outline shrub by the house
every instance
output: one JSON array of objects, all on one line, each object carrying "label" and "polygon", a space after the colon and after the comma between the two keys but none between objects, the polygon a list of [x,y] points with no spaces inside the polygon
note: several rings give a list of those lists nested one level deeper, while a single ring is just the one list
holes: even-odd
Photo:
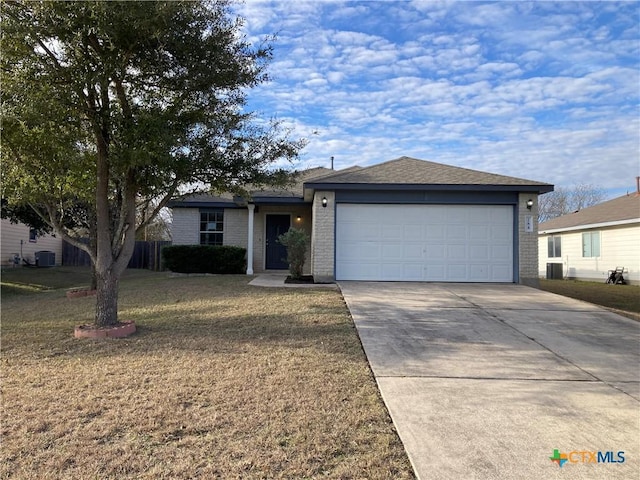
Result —
[{"label": "shrub by the house", "polygon": [[232,246],[192,245],[176,245],[163,247],[162,254],[164,266],[171,271],[181,273],[203,273],[226,274],[241,274],[245,272],[246,266],[246,249],[240,247]]},{"label": "shrub by the house", "polygon": [[302,278],[307,245],[309,238],[308,234],[302,230],[298,229],[292,227],[285,233],[278,237],[278,242],[287,248],[287,261],[289,265],[289,271],[292,278],[297,279]]}]

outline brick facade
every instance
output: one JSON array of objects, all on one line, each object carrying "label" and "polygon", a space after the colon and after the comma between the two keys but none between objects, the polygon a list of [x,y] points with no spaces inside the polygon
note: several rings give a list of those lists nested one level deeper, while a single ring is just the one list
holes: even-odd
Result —
[{"label": "brick facade", "polygon": [[248,210],[244,209],[225,209],[224,211],[223,244],[247,248],[248,226]]},{"label": "brick facade", "polygon": [[[265,251],[264,247],[266,230],[265,220],[267,214],[288,214],[291,218],[291,226],[305,230],[310,236],[305,265],[305,274],[313,274],[317,282],[331,282],[335,280],[335,192],[318,190],[314,192],[312,208],[305,205],[277,206],[258,206],[254,215],[253,254],[253,271],[257,273],[265,271]],[[517,211],[517,250],[519,283],[532,286],[538,286],[538,199],[536,193],[520,193]],[[174,208],[172,230],[173,244],[199,244],[199,208]],[[248,209],[224,209],[224,244],[240,246],[247,249],[248,225]],[[533,231],[526,232],[526,216],[530,216],[533,222]],[[534,203],[531,210],[527,209],[526,203],[530,198]],[[322,198],[327,198],[327,207],[322,206]]]},{"label": "brick facade", "polygon": [[[530,286],[539,287],[538,266],[538,196],[534,193],[520,193],[518,204],[518,242],[519,274],[519,283]],[[533,231],[526,232],[526,216],[531,216],[533,223]],[[527,207],[527,201],[530,199],[534,202],[530,211]]]},{"label": "brick facade", "polygon": [[[311,270],[317,282],[332,282],[335,278],[334,264],[335,260],[335,214],[336,208],[334,191],[315,191],[312,209],[312,213]],[[323,198],[327,198],[327,206],[323,208],[322,203]]]},{"label": "brick facade", "polygon": [[[267,214],[285,214],[291,217],[291,226],[305,230],[311,237],[311,210],[309,206],[259,206],[254,214],[253,255],[253,272],[257,273],[265,271],[265,256],[264,242],[266,230],[265,218]],[[192,245],[199,244],[199,232],[200,212],[199,208],[173,208],[172,236],[174,245]],[[225,208],[224,211],[223,244],[247,248],[248,234],[248,209]],[[304,270],[305,274],[311,274],[311,239],[307,246],[307,257]],[[296,220],[299,215],[300,221]]]}]

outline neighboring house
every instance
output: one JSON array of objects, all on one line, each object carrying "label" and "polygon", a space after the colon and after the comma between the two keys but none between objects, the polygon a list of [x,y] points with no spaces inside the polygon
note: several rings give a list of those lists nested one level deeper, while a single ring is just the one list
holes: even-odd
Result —
[{"label": "neighboring house", "polygon": [[539,274],[543,277],[547,276],[547,264],[560,264],[562,271],[557,275],[565,278],[598,281],[604,282],[608,276],[608,271],[620,266],[625,268],[624,279],[633,283],[640,283],[640,192],[636,192],[572,213],[555,218],[539,225]]},{"label": "neighboring house", "polygon": [[1,219],[1,251],[2,267],[16,265],[15,260],[17,255],[18,261],[17,265],[24,265],[21,259],[25,259],[30,263],[35,264],[36,258],[36,252],[46,251],[47,252],[53,252],[55,256],[55,264],[59,266],[62,262],[62,240],[51,235],[38,236],[33,229],[26,225],[21,223],[12,223],[7,219]]},{"label": "neighboring house", "polygon": [[172,236],[174,244],[213,244],[236,245],[247,248],[249,259],[247,273],[286,269],[286,250],[275,240],[292,226],[304,229],[310,236],[308,260],[305,265],[306,273],[312,274],[317,282],[341,280],[477,282],[499,282],[536,284],[538,279],[537,236],[537,195],[553,190],[554,185],[456,167],[404,157],[365,168],[354,167],[339,171],[317,168],[302,172],[296,185],[285,191],[254,191],[249,199],[201,195],[184,198],[170,203],[173,213]]}]

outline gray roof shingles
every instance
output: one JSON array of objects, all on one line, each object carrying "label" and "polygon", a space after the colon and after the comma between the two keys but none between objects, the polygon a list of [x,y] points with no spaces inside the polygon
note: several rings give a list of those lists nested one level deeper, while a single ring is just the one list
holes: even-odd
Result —
[{"label": "gray roof shingles", "polygon": [[266,189],[257,190],[251,192],[254,197],[268,198],[279,197],[303,197],[303,186],[305,182],[332,174],[335,171],[322,167],[317,167],[299,172],[294,184],[280,190]]},{"label": "gray roof shingles", "polygon": [[[493,186],[514,187],[527,187],[544,192],[553,190],[553,185],[540,182],[457,167],[403,156],[397,159],[367,167],[354,166],[338,171],[331,170],[323,167],[314,168],[300,172],[293,185],[279,190],[270,189],[256,190],[251,192],[254,199],[302,199],[305,187],[338,186],[361,185],[403,185],[456,186],[475,185],[489,188]],[[234,204],[231,194],[217,197],[206,195],[193,195],[170,203],[169,207],[196,206],[210,202]]]},{"label": "gray roof shingles", "polygon": [[640,194],[634,193],[616,198],[584,209],[573,213],[566,214],[540,224],[538,229],[542,233],[552,230],[575,229],[581,226],[595,225],[605,223],[626,222],[632,220],[637,220],[640,224]]},{"label": "gray roof shingles", "polygon": [[553,188],[550,184],[519,178],[495,174],[458,167],[403,156],[394,160],[353,171],[345,172],[338,172],[307,183],[320,184],[388,184],[418,185],[422,184],[429,185],[493,185],[520,186],[524,185],[546,187],[544,191],[549,191]]}]

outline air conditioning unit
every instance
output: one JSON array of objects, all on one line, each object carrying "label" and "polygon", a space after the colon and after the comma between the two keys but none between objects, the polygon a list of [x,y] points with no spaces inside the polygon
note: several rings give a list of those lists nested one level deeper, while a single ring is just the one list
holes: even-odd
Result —
[{"label": "air conditioning unit", "polygon": [[552,279],[563,280],[563,263],[547,263],[546,267],[546,279]]},{"label": "air conditioning unit", "polygon": [[35,253],[35,262],[37,267],[51,267],[55,266],[55,252],[47,251],[39,251]]}]

